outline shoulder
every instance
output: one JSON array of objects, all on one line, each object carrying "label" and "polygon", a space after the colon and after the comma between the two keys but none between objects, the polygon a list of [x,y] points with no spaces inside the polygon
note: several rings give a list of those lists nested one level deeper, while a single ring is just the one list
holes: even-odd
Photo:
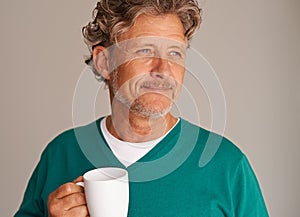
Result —
[{"label": "shoulder", "polygon": [[225,136],[211,131],[191,123],[183,119],[182,120],[182,129],[190,133],[191,131],[196,132],[197,138],[197,143],[194,150],[199,156],[200,154],[199,161],[199,166],[202,167],[206,166],[209,163],[232,164],[238,164],[245,156],[238,146],[230,139]]},{"label": "shoulder", "polygon": [[99,136],[98,125],[101,119],[92,122],[86,125],[81,126],[72,128],[64,131],[53,138],[48,144],[42,154],[43,155],[55,154],[56,153],[63,154],[70,153],[70,151],[80,151],[80,142],[83,142],[84,139],[90,138],[92,134]]}]

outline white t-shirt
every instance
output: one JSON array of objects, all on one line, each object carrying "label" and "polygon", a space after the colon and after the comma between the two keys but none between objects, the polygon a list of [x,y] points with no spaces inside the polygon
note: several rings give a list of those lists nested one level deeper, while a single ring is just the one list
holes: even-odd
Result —
[{"label": "white t-shirt", "polygon": [[151,141],[136,143],[134,143],[122,141],[116,138],[112,135],[111,135],[106,126],[106,118],[105,118],[101,120],[100,127],[104,137],[109,146],[113,153],[118,159],[119,161],[127,167],[134,163],[140,159],[144,156],[162,140],[178,123],[179,121],[179,117],[176,123],[166,134],[159,138]]}]

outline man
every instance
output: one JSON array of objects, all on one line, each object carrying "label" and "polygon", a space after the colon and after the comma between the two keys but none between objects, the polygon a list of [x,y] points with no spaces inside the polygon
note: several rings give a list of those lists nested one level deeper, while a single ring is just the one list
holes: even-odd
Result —
[{"label": "man", "polygon": [[[227,139],[191,124],[183,119],[174,117],[170,110],[179,93],[183,81],[185,70],[184,63],[186,50],[188,43],[201,21],[200,12],[196,0],[147,0],[124,1],[118,0],[101,0],[94,11],[95,20],[82,29],[85,41],[92,50],[91,58],[87,62],[92,64],[98,77],[103,78],[109,87],[111,106],[111,115],[100,119],[91,124],[64,132],[52,141],[44,151],[28,185],[21,207],[15,216],[73,216],[89,216],[83,189],[76,182],[82,181],[82,174],[91,169],[99,167],[112,166],[127,168],[130,179],[130,198],[128,216],[137,217],[172,216],[184,217],[191,216],[256,216],[263,217],[268,215],[256,178],[246,158],[240,150]],[[205,166],[199,167],[199,159],[209,137],[214,138],[209,141],[221,142],[218,151]]]}]

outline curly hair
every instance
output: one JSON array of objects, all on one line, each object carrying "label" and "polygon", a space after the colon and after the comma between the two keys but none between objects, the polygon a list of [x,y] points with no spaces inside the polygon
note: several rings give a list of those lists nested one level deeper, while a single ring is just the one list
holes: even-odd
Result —
[{"label": "curly hair", "polygon": [[[188,40],[190,40],[195,32],[199,27],[201,22],[201,10],[198,5],[197,0],[100,0],[93,11],[93,21],[84,26],[82,30],[85,42],[90,49],[98,45],[101,45],[107,47],[117,42],[118,36],[128,30],[134,23],[138,16],[144,13],[153,15],[176,14],[180,19],[185,30],[185,35]],[[91,61],[91,56],[86,62],[87,63]]]}]

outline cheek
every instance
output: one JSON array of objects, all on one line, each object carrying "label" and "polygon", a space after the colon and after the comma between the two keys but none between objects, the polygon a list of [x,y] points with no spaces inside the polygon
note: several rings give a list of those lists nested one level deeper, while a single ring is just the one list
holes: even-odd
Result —
[{"label": "cheek", "polygon": [[177,83],[181,85],[183,83],[185,72],[185,68],[181,66],[175,66],[174,69],[174,74],[173,72],[174,79],[175,79]]},{"label": "cheek", "polygon": [[[118,87],[120,87],[124,85],[127,86],[134,85],[135,81],[152,71],[152,67],[153,68],[151,60],[147,59],[135,59],[137,60],[132,60],[125,63],[119,66],[117,70],[117,83]],[[179,86],[183,83],[185,71],[185,67],[181,65],[177,64],[170,64],[169,68],[169,72],[167,72],[167,75],[173,78],[179,85]]]},{"label": "cheek", "polygon": [[147,72],[147,67],[144,66],[146,65],[141,64],[137,61],[131,61],[126,63],[125,63],[118,67],[118,81],[119,85],[123,85],[126,82],[130,80],[135,80],[135,78],[144,73]]}]

